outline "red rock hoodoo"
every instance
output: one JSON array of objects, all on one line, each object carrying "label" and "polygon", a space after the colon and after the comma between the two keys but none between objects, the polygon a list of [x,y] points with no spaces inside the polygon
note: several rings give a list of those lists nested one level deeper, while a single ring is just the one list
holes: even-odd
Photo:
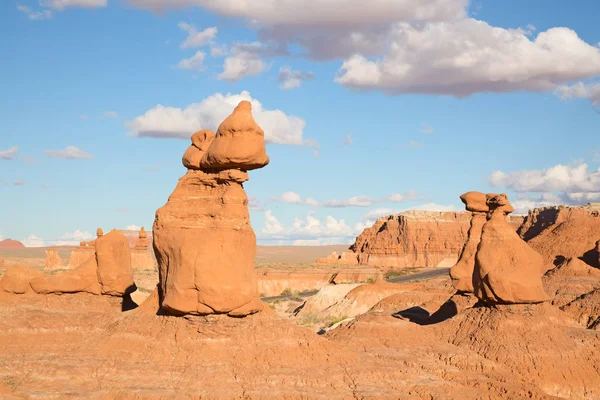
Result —
[{"label": "red rock hoodoo", "polygon": [[486,203],[490,210],[487,221],[483,227],[481,238],[475,258],[475,266],[473,276],[474,293],[482,301],[487,304],[522,304],[543,302],[550,299],[544,291],[541,278],[543,271],[543,258],[525,242],[521,239],[507,222],[506,215],[514,211],[505,194],[488,194]]},{"label": "red rock hoodoo", "polygon": [[153,230],[153,244],[159,268],[159,284],[161,299],[161,308],[174,314],[227,314],[231,316],[243,316],[255,313],[263,309],[258,293],[254,264],[256,249],[256,238],[249,221],[248,200],[242,184],[249,179],[246,170],[262,167],[268,163],[264,142],[264,132],[252,119],[250,103],[243,101],[221,125],[214,140],[209,132],[201,131],[192,136],[192,153],[205,152],[199,167],[193,161],[200,156],[186,157],[182,160],[188,171],[180,180],[165,206],[157,210]]}]

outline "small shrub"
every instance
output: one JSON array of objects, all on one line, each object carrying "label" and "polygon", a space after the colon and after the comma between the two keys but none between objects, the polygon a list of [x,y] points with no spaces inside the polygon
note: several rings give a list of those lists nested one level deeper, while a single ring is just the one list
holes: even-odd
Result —
[{"label": "small shrub", "polygon": [[334,317],[330,317],[327,322],[327,324],[326,324],[328,328],[348,318],[348,316],[344,315],[342,316]]},{"label": "small shrub", "polygon": [[298,325],[314,325],[320,322],[319,318],[316,313],[311,312],[310,312],[303,314],[299,319],[298,323],[300,324]]},{"label": "small shrub", "polygon": [[288,296],[292,295],[292,289],[288,288],[284,289],[280,294],[282,296]]}]

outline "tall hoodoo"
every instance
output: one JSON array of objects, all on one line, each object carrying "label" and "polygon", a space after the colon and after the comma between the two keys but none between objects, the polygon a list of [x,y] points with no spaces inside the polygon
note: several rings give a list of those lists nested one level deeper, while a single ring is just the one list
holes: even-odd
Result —
[{"label": "tall hoodoo", "polygon": [[475,266],[473,276],[474,293],[483,302],[489,305],[496,304],[513,304],[540,303],[550,299],[544,291],[541,278],[543,271],[543,258],[516,234],[507,221],[506,216],[514,211],[505,194],[488,194],[486,203],[490,210],[487,221],[483,227],[481,238],[475,258]]},{"label": "tall hoodoo", "polygon": [[486,201],[487,199],[485,194],[480,192],[471,191],[460,196],[461,201],[465,204],[466,211],[472,211],[472,216],[467,240],[460,254],[459,260],[450,270],[450,275],[454,288],[459,292],[466,294],[474,292],[473,281],[473,273],[475,266],[475,257],[481,238],[482,230],[486,220],[486,214],[489,210]]},{"label": "tall hoodoo", "polygon": [[179,181],[165,206],[157,210],[153,228],[153,245],[159,268],[159,288],[162,309],[175,314],[197,314],[201,315],[219,313],[234,316],[245,316],[262,310],[263,305],[259,298],[254,270],[254,259],[256,251],[256,237],[249,222],[248,199],[242,184],[248,180],[247,170],[261,168],[269,162],[264,143],[264,133],[251,116],[251,104],[244,100],[219,127],[216,135],[205,129],[192,135],[192,143],[181,160],[188,171]]}]

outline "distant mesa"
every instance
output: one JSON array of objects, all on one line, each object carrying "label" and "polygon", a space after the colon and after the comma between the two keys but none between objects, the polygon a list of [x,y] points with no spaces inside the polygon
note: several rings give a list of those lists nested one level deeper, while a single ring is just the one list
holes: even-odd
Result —
[{"label": "distant mesa", "polygon": [[11,239],[7,239],[0,241],[0,249],[18,249],[27,248],[24,244],[19,241]]}]

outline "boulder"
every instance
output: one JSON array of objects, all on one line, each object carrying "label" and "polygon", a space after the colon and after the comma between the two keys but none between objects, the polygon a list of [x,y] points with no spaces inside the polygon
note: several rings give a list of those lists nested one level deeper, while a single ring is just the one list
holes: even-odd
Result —
[{"label": "boulder", "polygon": [[266,152],[264,138],[264,132],[256,123],[251,112],[251,103],[243,100],[235,109],[232,114],[225,119],[218,128],[215,138],[202,158],[201,167],[206,170],[223,170],[237,168],[244,170],[250,170],[264,167],[270,162]]},{"label": "boulder", "polygon": [[450,275],[454,288],[458,291],[464,293],[473,293],[473,273],[475,266],[475,256],[481,239],[482,229],[486,221],[486,214],[489,209],[486,203],[486,194],[478,192],[469,192],[460,196],[461,200],[465,205],[466,209],[472,212],[472,216],[467,240],[462,250],[458,261],[450,270]]},{"label": "boulder", "polygon": [[97,295],[101,295],[101,287],[98,281],[97,274],[97,267],[95,258],[90,258],[76,269],[55,275],[44,275],[31,279],[30,285],[37,294],[52,294],[75,293],[85,292]]},{"label": "boulder", "polygon": [[102,294],[120,296],[124,294],[135,290],[135,286],[133,278],[133,271],[131,265],[131,254],[127,238],[122,232],[114,230],[100,237],[96,241],[96,250],[97,272],[98,281],[102,288]]},{"label": "boulder", "polygon": [[24,294],[33,291],[30,285],[30,281],[35,278],[44,276],[43,272],[34,269],[18,265],[20,266],[13,266],[8,268],[0,281],[0,288],[6,292],[14,294]]},{"label": "boulder", "polygon": [[487,202],[490,212],[482,231],[481,240],[475,258],[475,265],[473,277],[474,294],[487,305],[501,304],[539,303],[550,299],[544,291],[541,278],[543,271],[543,260],[541,256],[519,237],[507,222],[506,215],[514,211],[505,194],[487,194]]}]

